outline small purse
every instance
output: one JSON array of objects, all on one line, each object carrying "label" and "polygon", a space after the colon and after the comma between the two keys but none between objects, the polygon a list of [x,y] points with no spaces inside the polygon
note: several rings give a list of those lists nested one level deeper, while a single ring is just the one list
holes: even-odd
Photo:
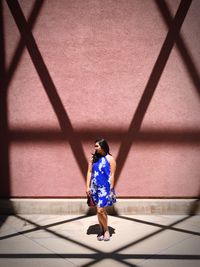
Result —
[{"label": "small purse", "polygon": [[96,206],[96,204],[92,196],[93,195],[87,195],[87,204],[89,207]]},{"label": "small purse", "polygon": [[116,196],[115,189],[114,188],[110,190],[109,199],[109,200],[112,204],[116,203]]}]

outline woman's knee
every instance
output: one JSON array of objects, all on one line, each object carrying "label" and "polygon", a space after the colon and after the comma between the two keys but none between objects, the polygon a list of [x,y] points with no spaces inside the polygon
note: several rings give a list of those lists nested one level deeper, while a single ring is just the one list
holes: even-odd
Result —
[{"label": "woman's knee", "polygon": [[100,215],[104,214],[105,212],[104,208],[100,207],[97,207],[97,213]]}]

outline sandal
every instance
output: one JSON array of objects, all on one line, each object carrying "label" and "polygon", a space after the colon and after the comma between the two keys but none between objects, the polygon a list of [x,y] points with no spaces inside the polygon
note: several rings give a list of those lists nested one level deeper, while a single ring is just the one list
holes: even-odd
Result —
[{"label": "sandal", "polygon": [[99,241],[103,241],[104,239],[104,233],[103,232],[99,234],[98,233],[97,240]]},{"label": "sandal", "polygon": [[[109,231],[106,231],[104,234],[104,241],[110,241],[110,235]],[[108,233],[107,235],[105,234]]]}]

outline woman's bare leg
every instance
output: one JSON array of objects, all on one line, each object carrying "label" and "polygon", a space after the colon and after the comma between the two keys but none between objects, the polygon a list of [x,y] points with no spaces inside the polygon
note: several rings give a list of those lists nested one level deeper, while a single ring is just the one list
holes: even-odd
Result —
[{"label": "woman's bare leg", "polygon": [[101,221],[101,218],[98,212],[97,213],[98,220],[99,222],[100,229],[100,233],[101,235],[104,231],[103,225]]},{"label": "woman's bare leg", "polygon": [[100,225],[100,227],[104,228],[103,229],[104,235],[108,240],[110,236],[108,229],[108,217],[105,209],[100,207],[97,207],[97,214]]}]

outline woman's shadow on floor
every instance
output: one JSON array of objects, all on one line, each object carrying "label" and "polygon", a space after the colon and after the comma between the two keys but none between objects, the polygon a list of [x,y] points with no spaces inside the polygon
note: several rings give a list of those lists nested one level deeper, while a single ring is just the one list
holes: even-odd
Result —
[{"label": "woman's shadow on floor", "polygon": [[[99,224],[96,224],[94,225],[89,226],[88,230],[87,228],[87,235],[93,235],[91,234],[95,235],[98,235],[100,231],[100,229]],[[111,237],[113,233],[114,235],[115,233],[115,229],[109,226],[108,225],[108,229],[109,231]]]}]

